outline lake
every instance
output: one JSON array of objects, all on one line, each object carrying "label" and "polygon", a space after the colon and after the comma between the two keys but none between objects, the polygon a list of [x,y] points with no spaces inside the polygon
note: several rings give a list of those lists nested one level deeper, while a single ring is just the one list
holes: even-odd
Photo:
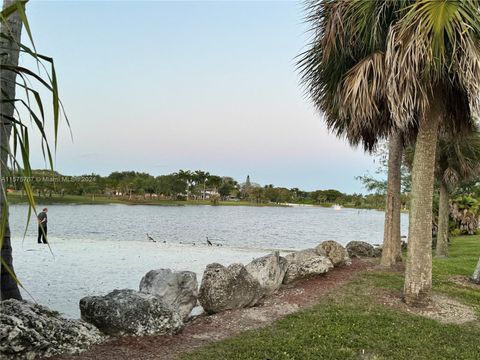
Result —
[{"label": "lake", "polygon": [[[203,270],[208,263],[217,262],[227,265],[236,262],[246,263],[275,249],[285,252],[312,247],[325,240],[335,240],[343,244],[353,240],[360,240],[375,244],[382,243],[384,213],[379,211],[350,209],[335,210],[331,208],[309,207],[184,206],[154,206],[113,204],[109,205],[50,205],[48,215],[48,232],[53,256],[47,246],[36,244],[36,220],[32,219],[24,240],[23,235],[26,223],[27,205],[11,205],[10,210],[10,220],[14,250],[14,264],[18,276],[35,300],[70,317],[79,317],[78,302],[82,296],[104,294],[116,288],[137,288],[141,277],[150,269],[169,268],[177,270],[190,270],[196,272],[200,281]],[[408,214],[402,214],[402,234],[407,234]],[[206,247],[206,236],[214,243],[213,247]],[[146,240],[146,233],[158,241],[154,243]]]},{"label": "lake", "polygon": [[[127,241],[145,241],[147,233],[160,242],[179,244],[205,243],[207,236],[215,242],[228,246],[254,248],[300,249],[313,246],[321,241],[332,239],[344,244],[352,240],[362,240],[373,244],[382,242],[384,213],[379,211],[350,209],[335,210],[331,208],[311,207],[259,207],[237,206],[157,206],[113,204],[111,205],[50,205],[48,214],[49,218],[48,227],[50,239],[76,239]],[[23,205],[13,205],[10,210],[12,232],[16,238],[22,235],[26,224],[27,207]],[[406,234],[408,226],[408,215],[402,214],[402,234]],[[36,221],[32,220],[27,235],[36,236]]]}]

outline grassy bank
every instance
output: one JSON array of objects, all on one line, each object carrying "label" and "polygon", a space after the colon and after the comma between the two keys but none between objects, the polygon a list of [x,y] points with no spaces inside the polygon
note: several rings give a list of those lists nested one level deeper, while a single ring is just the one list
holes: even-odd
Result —
[{"label": "grassy bank", "polygon": [[[213,205],[210,200],[172,200],[135,198],[129,199],[126,197],[106,196],[100,195],[91,196],[65,195],[63,196],[55,195],[50,196],[36,196],[35,199],[38,204],[46,205],[55,204],[117,204],[140,205],[178,206]],[[289,205],[278,203],[262,202],[260,203],[242,200],[243,201],[220,201],[215,205],[222,206],[247,206],[266,207],[284,207]],[[7,196],[10,204],[20,204],[27,203],[27,198],[19,193],[9,193]],[[369,206],[362,206],[358,207],[351,204],[346,204],[341,207],[349,208],[373,210],[383,211],[383,209]],[[297,203],[301,205],[330,208],[335,204],[332,203],[325,203],[311,204]]]},{"label": "grassy bank", "polygon": [[[259,330],[246,332],[226,341],[219,342],[194,352],[183,355],[182,359],[303,359],[470,359],[479,359],[480,320],[461,325],[442,324],[434,320],[408,313],[400,307],[393,307],[385,304],[382,300],[386,295],[398,298],[402,291],[403,277],[400,272],[373,271],[362,274],[314,307],[288,316],[268,327]],[[480,236],[453,238],[449,259],[434,259],[434,292],[447,295],[467,305],[474,309],[480,318],[480,290],[466,285],[459,284],[451,277],[471,275],[480,254]]]},{"label": "grassy bank", "polygon": [[[130,199],[122,197],[93,196],[84,196],[68,195],[62,196],[54,195],[51,197],[35,197],[35,201],[39,204],[45,205],[54,204],[117,204],[140,205],[176,206],[197,205],[212,205],[212,202],[208,200],[172,200],[144,199],[134,198]],[[257,203],[246,201],[221,201],[216,205],[223,206],[285,206],[285,205],[269,203]],[[8,200],[10,204],[20,204],[27,203],[26,197],[18,194],[8,194]]]}]

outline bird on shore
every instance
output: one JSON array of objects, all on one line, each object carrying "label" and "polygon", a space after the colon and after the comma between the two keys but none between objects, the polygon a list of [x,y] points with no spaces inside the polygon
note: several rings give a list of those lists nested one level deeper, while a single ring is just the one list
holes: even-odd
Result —
[{"label": "bird on shore", "polygon": [[146,235],[148,241],[156,242],[156,240],[151,237],[147,232]]},{"label": "bird on shore", "polygon": [[208,246],[212,246],[213,245],[211,241],[209,239],[207,235],[206,239],[207,243]]}]

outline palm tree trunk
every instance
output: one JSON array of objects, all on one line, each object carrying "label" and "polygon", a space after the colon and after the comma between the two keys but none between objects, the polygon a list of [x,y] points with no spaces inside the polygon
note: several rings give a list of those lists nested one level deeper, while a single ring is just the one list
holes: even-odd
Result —
[{"label": "palm tree trunk", "polygon": [[449,192],[446,184],[442,180],[440,187],[439,207],[438,224],[437,242],[436,249],[436,257],[443,257],[447,256],[448,252],[448,240],[449,218]]},{"label": "palm tree trunk", "polygon": [[400,191],[401,193],[401,164],[403,148],[402,136],[397,132],[391,135],[389,141],[388,170],[388,175],[385,216],[384,235],[383,247],[381,261],[381,266],[390,267],[401,261],[401,239],[400,226],[401,204]]},{"label": "palm tree trunk", "polygon": [[471,278],[471,280],[475,283],[480,284],[480,257],[479,259],[473,274]]},{"label": "palm tree trunk", "polygon": [[429,100],[429,106],[421,118],[416,142],[412,173],[411,206],[409,220],[408,255],[406,265],[404,289],[405,302],[410,305],[422,306],[429,302],[432,283],[432,205],[434,182],[434,172],[436,157],[436,150],[439,124],[442,118],[442,98],[435,89],[433,95]]},{"label": "palm tree trunk", "polygon": [[[22,299],[17,283],[8,270],[14,272],[8,217],[4,236],[0,252],[2,261],[0,273],[0,295],[1,300],[13,298],[18,299]],[[8,17],[7,23],[3,23],[0,32],[3,34],[10,34],[16,41],[10,41],[4,38],[0,38],[0,45],[3,54],[0,58],[2,62],[7,62],[11,65],[18,65],[19,49],[17,43],[20,42],[20,37],[22,26],[22,22],[17,12]],[[8,154],[4,148],[8,146],[12,129],[10,124],[5,122],[4,117],[0,118],[0,156],[1,162],[0,166],[0,175],[5,169],[1,168],[7,164]],[[5,71],[1,76],[1,98],[10,99],[15,99],[15,82],[16,74],[10,71]],[[14,114],[14,105],[10,103],[2,104],[0,111],[3,115],[12,117]],[[6,184],[1,180],[0,199],[0,209],[6,208]],[[3,9],[15,3],[15,0],[4,0],[3,5]],[[7,267],[3,266],[5,262]]]}]

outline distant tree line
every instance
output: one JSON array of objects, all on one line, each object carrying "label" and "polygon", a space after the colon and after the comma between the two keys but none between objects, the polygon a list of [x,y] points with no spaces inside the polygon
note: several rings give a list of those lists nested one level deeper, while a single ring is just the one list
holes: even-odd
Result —
[{"label": "distant tree line", "polygon": [[249,180],[251,176],[247,176],[246,181],[241,183],[231,177],[215,175],[203,170],[194,171],[182,170],[169,174],[156,176],[143,172],[129,171],[113,172],[107,176],[101,176],[97,174],[89,174],[78,176],[67,176],[48,170],[33,170],[31,178],[25,179],[14,175],[4,178],[9,189],[21,191],[21,181],[30,181],[36,196],[41,197],[63,196],[67,195],[120,197],[130,199],[146,198],[151,199],[186,200],[237,201],[241,200],[257,203],[294,203],[329,206],[333,204],[339,204],[345,206],[371,208],[382,208],[384,204],[384,194],[346,194],[334,189],[307,191],[296,188],[277,187],[272,184],[262,186]]}]

